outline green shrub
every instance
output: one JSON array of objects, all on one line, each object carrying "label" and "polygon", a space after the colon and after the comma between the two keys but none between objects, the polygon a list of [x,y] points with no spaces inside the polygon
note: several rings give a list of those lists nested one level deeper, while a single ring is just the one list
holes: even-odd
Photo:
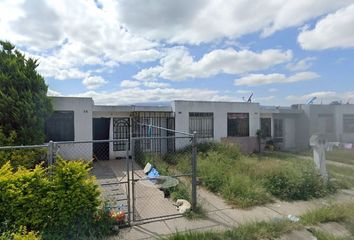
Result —
[{"label": "green shrub", "polygon": [[[46,148],[37,148],[33,149],[28,149],[0,150],[0,167],[9,161],[14,168],[18,168],[20,166],[27,168],[34,168],[38,164],[42,163],[42,164],[46,162],[47,150]],[[15,145],[16,133],[13,131],[11,132],[10,137],[6,137],[3,133],[0,127],[0,146],[11,146]]]},{"label": "green shrub", "polygon": [[191,195],[190,197],[191,190],[186,184],[180,181],[178,185],[170,189],[171,195],[172,200],[176,201],[178,199],[184,199],[190,202],[191,200]]},{"label": "green shrub", "polygon": [[242,208],[247,207],[251,207],[251,206],[264,204],[271,201],[271,197],[266,191],[261,184],[254,180],[252,180],[249,176],[240,174],[238,175],[234,175],[229,177],[226,182],[222,186],[221,193],[223,197],[231,202],[235,205]]},{"label": "green shrub", "polygon": [[200,176],[203,185],[207,187],[210,191],[215,192],[219,192],[226,179],[226,172],[231,169],[231,162],[226,156],[215,151],[212,151],[207,154],[202,154],[198,155],[198,176]]},{"label": "green shrub", "polygon": [[20,227],[18,230],[13,232],[9,231],[5,232],[0,235],[0,240],[38,240],[42,239],[36,232],[32,231],[26,231],[28,230],[24,227]]},{"label": "green shrub", "polygon": [[18,227],[22,226],[26,226],[30,229],[41,229],[48,223],[48,213],[45,211],[48,209],[47,202],[47,194],[51,188],[50,183],[46,177],[44,169],[40,166],[38,166],[32,170],[21,168],[13,172],[9,162],[0,168],[0,190],[1,188],[0,197],[0,222],[5,222],[10,226]]},{"label": "green shrub", "polygon": [[53,175],[50,182],[51,184],[51,190],[47,196],[47,206],[49,207],[51,216],[48,223],[49,231],[57,231],[61,232],[65,231],[69,236],[80,233],[85,233],[89,228],[97,209],[100,204],[99,197],[100,193],[93,177],[89,175],[89,167],[86,162],[76,161],[58,161],[53,170]]},{"label": "green shrub", "polygon": [[299,163],[298,165],[294,164],[290,164],[281,168],[276,169],[267,173],[264,180],[264,184],[268,191],[278,198],[286,200],[307,200],[311,198],[315,198],[320,197],[325,195],[328,189],[321,178],[312,165],[308,164],[303,166]]},{"label": "green shrub", "polygon": [[21,166],[27,168],[34,168],[36,165],[41,164],[45,164],[47,159],[46,160],[47,154],[47,149],[45,148],[39,148],[35,149],[27,149],[5,150],[0,150],[0,166],[3,166],[6,162],[10,161],[11,165],[15,168],[17,168]]},{"label": "green shrub", "polygon": [[94,224],[94,217],[100,204],[98,187],[95,183],[94,178],[89,175],[89,165],[83,162],[77,161],[58,161],[52,170],[52,175],[48,177],[46,169],[38,165],[33,169],[26,169],[21,167],[14,171],[9,162],[0,168],[0,222],[5,224],[0,226],[0,231],[6,231],[9,227],[18,228],[25,225],[28,229],[43,232],[43,239],[46,236],[52,236],[47,239],[73,239],[80,235],[90,235]]}]

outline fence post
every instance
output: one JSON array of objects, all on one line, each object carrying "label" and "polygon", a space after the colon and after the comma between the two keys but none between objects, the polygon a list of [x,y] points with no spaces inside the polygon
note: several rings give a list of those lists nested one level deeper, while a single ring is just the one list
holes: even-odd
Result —
[{"label": "fence post", "polygon": [[131,162],[131,181],[132,187],[131,191],[132,205],[132,220],[134,223],[136,219],[135,218],[135,180],[134,176],[135,172],[134,167],[134,162],[136,157],[135,148],[135,139],[132,139],[131,146],[132,157]]},{"label": "fence post", "polygon": [[197,166],[197,143],[196,130],[193,134],[192,143],[192,210],[195,210],[197,206]]},{"label": "fence post", "polygon": [[128,220],[129,225],[131,222],[131,209],[130,198],[131,194],[130,185],[130,169],[129,164],[130,166],[129,159],[129,145],[130,143],[128,139],[125,143],[126,151],[126,165],[127,183],[127,192],[128,190],[127,198],[127,202]]},{"label": "fence post", "polygon": [[53,145],[54,145],[53,141],[49,141],[48,144],[48,157],[47,162],[48,160],[48,164],[50,167],[53,163],[53,152],[54,150]]}]

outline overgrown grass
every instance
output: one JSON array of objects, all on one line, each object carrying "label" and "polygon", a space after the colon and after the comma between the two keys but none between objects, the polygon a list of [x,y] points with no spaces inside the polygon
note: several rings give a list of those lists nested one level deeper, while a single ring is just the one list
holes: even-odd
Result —
[{"label": "overgrown grass", "polygon": [[332,151],[327,152],[327,159],[334,161],[343,163],[348,164],[354,165],[354,151],[350,150],[339,149],[335,149]]},{"label": "overgrown grass", "polygon": [[325,207],[320,208],[309,212],[305,214],[301,217],[301,223],[305,225],[313,225],[318,223],[333,222],[342,222],[347,221],[353,219],[354,221],[354,204],[353,202],[351,203],[337,205],[333,205]]},{"label": "overgrown grass", "polygon": [[322,231],[318,230],[313,230],[312,232],[313,236],[317,238],[317,240],[346,240],[346,238],[341,237],[337,237],[327,232]]},{"label": "overgrown grass", "polygon": [[[204,143],[198,145],[198,176],[202,184],[209,190],[220,195],[229,202],[237,207],[245,208],[272,202],[275,197],[286,200],[304,200],[321,197],[334,191],[334,186],[324,184],[314,167],[312,162],[301,158],[297,158],[295,154],[280,153],[276,153],[257,155],[242,155],[237,148],[231,145],[216,143]],[[175,164],[177,169],[184,171],[190,170],[190,159],[180,158]]]},{"label": "overgrown grass", "polygon": [[[273,220],[268,222],[264,221],[246,224],[230,230],[222,231],[193,232],[181,233],[176,233],[164,239],[169,240],[220,240],[224,239],[229,240],[249,240],[272,239],[276,239],[287,233],[297,229],[303,229],[309,226],[313,226],[320,223],[329,222],[342,222],[354,237],[354,202],[349,203],[338,205],[333,205],[315,210],[309,212],[300,217],[301,221],[297,223],[286,220]],[[335,240],[346,239],[336,237],[326,232],[312,229],[312,234],[320,240]]]},{"label": "overgrown grass", "polygon": [[275,221],[267,222],[263,221],[263,222],[252,223],[244,225],[234,229],[221,232],[212,231],[204,232],[195,232],[181,233],[177,233],[165,239],[172,240],[202,240],[206,239],[219,240],[244,240],[255,239],[253,240],[262,239],[275,239],[279,237],[283,234],[299,227],[297,224],[292,223],[288,221]]},{"label": "overgrown grass", "polygon": [[[314,198],[319,198],[331,193],[335,192],[337,188],[349,188],[354,185],[354,182],[347,178],[351,172],[336,166],[330,169],[336,176],[337,181],[326,184],[321,178],[312,161],[294,154],[277,152],[262,154],[245,155],[240,153],[239,149],[231,145],[212,142],[198,144],[197,168],[197,172],[200,183],[209,190],[221,196],[231,204],[237,207],[244,208],[270,203],[276,198],[284,200],[308,200]],[[191,147],[189,146],[177,152],[160,157],[156,156],[146,155],[142,158],[142,166],[148,162],[156,166],[162,175],[172,175],[180,173],[191,173]],[[172,193],[173,196],[181,196],[186,199],[185,191],[178,186]],[[343,172],[345,176],[338,175]]]}]

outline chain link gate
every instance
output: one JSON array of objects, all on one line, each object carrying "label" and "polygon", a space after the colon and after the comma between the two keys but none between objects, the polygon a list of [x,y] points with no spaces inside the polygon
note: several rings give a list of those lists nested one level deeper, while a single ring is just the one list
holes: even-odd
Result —
[{"label": "chain link gate", "polygon": [[[106,208],[117,212],[120,211],[124,212],[126,217],[124,225],[130,225],[132,217],[131,208],[131,176],[130,172],[131,162],[129,149],[130,143],[128,139],[121,139],[119,140],[103,140],[81,141],[51,142],[48,144],[48,148],[52,154],[52,163],[59,157],[66,160],[76,160],[80,159],[92,161],[92,173],[96,178],[97,182],[100,186],[101,190],[101,196],[106,205]],[[113,152],[114,146],[119,146],[119,152]]]},{"label": "chain link gate", "polygon": [[[196,147],[195,142],[196,139],[194,135],[180,136],[142,137],[136,137],[131,139],[132,151],[132,175],[131,179],[132,185],[132,219],[134,223],[142,223],[151,220],[174,217],[183,215],[176,208],[175,200],[179,198],[187,200],[192,203],[192,208],[196,208]],[[144,166],[149,163],[160,175],[151,176],[144,171]]]}]

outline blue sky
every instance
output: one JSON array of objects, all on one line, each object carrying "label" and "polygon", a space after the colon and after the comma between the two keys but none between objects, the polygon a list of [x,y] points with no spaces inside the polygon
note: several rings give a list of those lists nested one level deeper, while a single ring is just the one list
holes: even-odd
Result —
[{"label": "blue sky", "polygon": [[354,0],[323,1],[309,0],[275,0],[270,1],[256,0],[251,3],[245,0],[197,0],[193,1],[139,0],[79,0],[75,1],[13,0],[0,0],[0,35],[2,40],[9,40],[28,56],[39,59],[40,64],[38,70],[44,77],[49,87],[49,95],[93,97],[97,104],[130,104],[146,102],[167,102],[175,99],[229,101],[240,101],[254,92],[254,101],[267,105],[289,105],[295,103],[304,103],[312,97],[317,96],[317,103],[328,103],[332,101],[354,102]]}]

